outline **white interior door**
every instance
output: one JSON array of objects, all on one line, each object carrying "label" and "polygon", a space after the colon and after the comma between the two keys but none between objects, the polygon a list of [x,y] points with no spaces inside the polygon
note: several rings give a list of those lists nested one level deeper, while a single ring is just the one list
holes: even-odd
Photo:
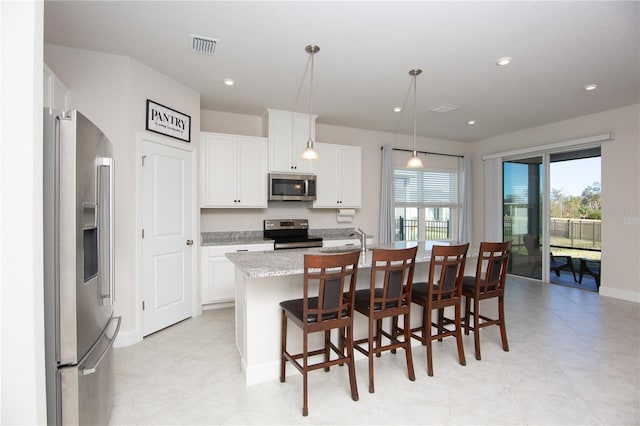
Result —
[{"label": "white interior door", "polygon": [[192,316],[192,288],[194,251],[192,229],[193,187],[192,152],[143,139],[143,165],[142,170],[143,180],[143,212],[142,216],[143,236],[142,245],[143,277],[143,332],[144,336]]}]

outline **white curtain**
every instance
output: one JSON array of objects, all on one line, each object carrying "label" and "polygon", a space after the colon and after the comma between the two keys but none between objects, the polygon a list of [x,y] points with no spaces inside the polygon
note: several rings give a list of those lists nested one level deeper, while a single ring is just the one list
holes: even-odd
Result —
[{"label": "white curtain", "polygon": [[471,170],[471,157],[468,155],[459,159],[459,193],[460,201],[458,238],[460,243],[470,243],[472,239],[472,193]]},{"label": "white curtain", "polygon": [[394,242],[395,238],[394,191],[393,158],[393,151],[391,146],[386,145],[382,147],[381,193],[380,209],[379,244],[389,244]]},{"label": "white curtain", "polygon": [[502,157],[485,159],[484,163],[485,175],[484,220],[485,226],[484,241],[503,241],[502,222]]}]

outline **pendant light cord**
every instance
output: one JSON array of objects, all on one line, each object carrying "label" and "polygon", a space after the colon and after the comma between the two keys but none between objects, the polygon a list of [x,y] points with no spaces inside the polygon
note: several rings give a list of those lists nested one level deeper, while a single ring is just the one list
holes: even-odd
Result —
[{"label": "pendant light cord", "polygon": [[313,100],[313,82],[314,60],[314,51],[310,52],[311,58],[310,57],[311,62],[310,77],[310,98],[309,121],[309,136],[308,140],[311,141],[312,129],[312,122]]},{"label": "pendant light cord", "polygon": [[413,75],[414,96],[413,105],[414,118],[413,139],[413,145],[414,151],[413,155],[416,156],[416,133],[417,125],[416,127],[417,117],[416,107],[417,85],[417,75]]}]

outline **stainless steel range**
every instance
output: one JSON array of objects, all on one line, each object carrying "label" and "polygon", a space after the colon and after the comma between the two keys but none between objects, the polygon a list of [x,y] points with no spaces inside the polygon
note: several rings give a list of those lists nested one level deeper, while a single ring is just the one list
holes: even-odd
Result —
[{"label": "stainless steel range", "polygon": [[274,246],[274,250],[284,249],[322,247],[322,238],[318,237],[309,236],[308,233],[309,224],[307,219],[272,219],[264,221],[264,238],[272,239],[275,241]]}]

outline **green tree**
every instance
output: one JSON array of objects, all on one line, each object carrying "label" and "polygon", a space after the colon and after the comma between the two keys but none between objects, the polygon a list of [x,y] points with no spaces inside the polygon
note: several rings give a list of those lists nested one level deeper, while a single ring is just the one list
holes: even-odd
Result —
[{"label": "green tree", "polygon": [[581,217],[586,218],[601,218],[601,188],[599,182],[594,182],[593,184],[587,187],[582,191],[581,198],[581,204],[580,209]]},{"label": "green tree", "polygon": [[562,190],[553,188],[555,189],[551,189],[551,196],[550,211],[551,217],[564,217],[565,209],[564,207],[565,197]]}]

